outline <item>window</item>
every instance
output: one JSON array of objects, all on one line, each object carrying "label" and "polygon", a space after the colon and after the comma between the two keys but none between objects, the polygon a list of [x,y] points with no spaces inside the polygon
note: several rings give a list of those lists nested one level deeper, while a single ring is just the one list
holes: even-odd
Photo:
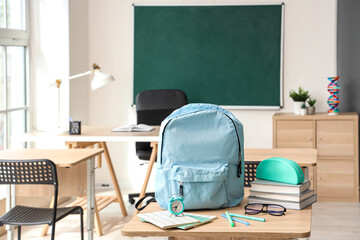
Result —
[{"label": "window", "polygon": [[[29,119],[28,94],[28,53],[29,33],[28,29],[29,23],[28,19],[29,0],[0,0],[0,150],[12,148],[23,148],[20,142],[12,140],[12,136],[24,133],[27,129]],[[0,199],[4,198],[6,193],[4,186],[0,186]]]},{"label": "window", "polygon": [[28,0],[0,0],[0,149],[21,148],[25,147],[21,143],[12,140],[12,136],[24,133],[27,129],[29,121],[28,90],[29,92],[28,67],[28,45],[29,41],[28,20]]}]

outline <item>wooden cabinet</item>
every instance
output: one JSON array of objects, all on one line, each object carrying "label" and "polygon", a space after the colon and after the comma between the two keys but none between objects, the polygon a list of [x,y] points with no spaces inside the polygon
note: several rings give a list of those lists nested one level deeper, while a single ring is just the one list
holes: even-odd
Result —
[{"label": "wooden cabinet", "polygon": [[276,138],[277,148],[314,148],[314,127],[312,121],[298,121],[277,121],[276,123],[277,133]]},{"label": "wooden cabinet", "polygon": [[348,120],[333,121],[327,120],[317,120],[316,123],[316,147],[318,151],[318,157],[354,157],[355,153],[354,125],[354,121]]},{"label": "wooden cabinet", "polygon": [[317,168],[317,192],[319,201],[359,201],[359,171],[358,126],[358,113],[340,113],[339,115],[331,116],[325,113],[321,113],[314,115],[301,116],[290,113],[278,113],[273,116],[273,148],[316,148],[318,153]]}]

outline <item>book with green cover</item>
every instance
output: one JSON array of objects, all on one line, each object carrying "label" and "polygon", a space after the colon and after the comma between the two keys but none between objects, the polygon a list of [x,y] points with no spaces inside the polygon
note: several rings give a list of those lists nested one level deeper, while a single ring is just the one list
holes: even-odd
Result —
[{"label": "book with green cover", "polygon": [[[174,227],[180,229],[185,230],[199,226],[209,222],[217,218],[216,216],[204,215],[199,214],[195,214],[191,213],[191,214],[186,213],[184,215],[195,219],[199,221],[199,222],[187,224],[182,225]],[[145,220],[146,219],[140,218],[140,220],[144,222],[149,222]]]},{"label": "book with green cover", "polygon": [[177,228],[185,230],[195,227],[196,227],[209,222],[216,218],[216,216],[203,215],[197,214],[184,214],[190,217],[194,218],[200,221],[201,222],[196,223],[183,225],[176,227]]}]

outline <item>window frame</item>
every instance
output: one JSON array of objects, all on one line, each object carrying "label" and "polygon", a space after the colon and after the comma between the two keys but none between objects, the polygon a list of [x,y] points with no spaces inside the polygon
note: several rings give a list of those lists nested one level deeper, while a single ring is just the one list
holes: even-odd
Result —
[{"label": "window frame", "polygon": [[[5,109],[0,109],[0,114],[4,114],[4,149],[8,149],[10,141],[9,137],[9,113],[24,110],[25,112],[25,132],[29,129],[31,120],[30,115],[31,108],[30,105],[30,81],[29,62],[30,58],[29,55],[30,35],[29,31],[30,25],[30,0],[23,0],[24,8],[25,20],[24,24],[25,30],[21,30],[4,28],[0,28],[0,46],[4,47],[5,53],[5,59],[4,74],[5,78],[4,85],[6,98],[5,101]],[[25,48],[24,58],[25,64],[24,63],[25,71],[25,78],[24,82],[25,86],[25,102],[24,106],[20,107],[13,108],[9,108],[8,103],[9,99],[7,75],[7,47],[11,47],[13,46],[20,46]],[[5,0],[5,9],[7,9],[7,1],[10,0]],[[6,22],[6,26],[8,25]]]},{"label": "window frame", "polygon": [[[25,30],[19,30],[3,28],[0,28],[0,46],[3,46],[5,51],[4,82],[4,86],[5,88],[4,93],[6,94],[5,105],[5,110],[0,110],[0,114],[4,114],[4,149],[8,149],[10,141],[9,136],[9,113],[24,110],[25,112],[25,132],[29,129],[31,121],[31,117],[30,112],[31,112],[30,101],[30,80],[29,61],[30,59],[29,54],[30,36],[29,32],[30,24],[30,7],[29,0],[24,0],[24,5],[25,23]],[[8,108],[8,100],[7,75],[7,48],[12,46],[21,46],[25,47],[24,59],[25,63],[24,65],[25,69],[25,103],[23,107],[12,108]],[[6,191],[3,191],[5,186],[0,186],[0,200],[6,198]],[[7,0],[5,2],[5,9],[7,9]],[[27,144],[25,143],[24,147],[26,148]]]},{"label": "window frame", "polygon": [[[30,25],[30,13],[29,0],[24,0],[24,4],[25,10],[24,9],[25,19],[25,30],[20,30],[4,28],[0,28],[0,45],[18,46],[22,46],[26,45],[27,48],[29,45],[30,35],[29,31]],[[9,1],[10,0],[5,0],[5,10],[7,7],[7,1]]]}]

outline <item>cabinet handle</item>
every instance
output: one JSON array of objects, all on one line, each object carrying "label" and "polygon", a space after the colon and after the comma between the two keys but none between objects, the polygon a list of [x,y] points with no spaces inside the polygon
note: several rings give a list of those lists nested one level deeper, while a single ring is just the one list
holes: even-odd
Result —
[{"label": "cabinet handle", "polygon": [[323,139],[320,137],[319,136],[318,141],[321,141]]},{"label": "cabinet handle", "polygon": [[312,141],[314,139],[311,137],[309,137],[309,141]]}]

